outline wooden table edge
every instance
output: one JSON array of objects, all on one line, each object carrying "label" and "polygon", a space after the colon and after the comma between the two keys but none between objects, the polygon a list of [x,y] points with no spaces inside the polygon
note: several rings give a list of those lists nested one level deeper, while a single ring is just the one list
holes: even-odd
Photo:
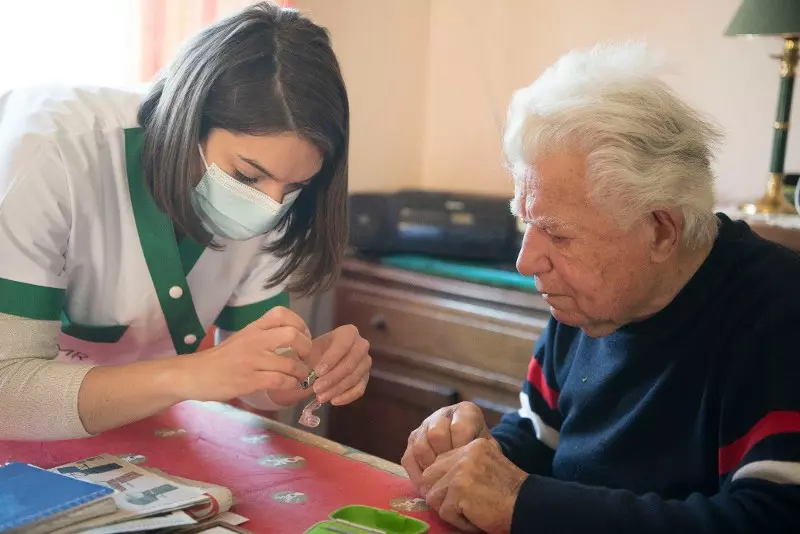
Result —
[{"label": "wooden table edge", "polygon": [[263,417],[259,415],[225,403],[215,402],[187,401],[187,404],[215,413],[244,424],[254,429],[265,430],[289,439],[315,447],[340,456],[350,460],[362,463],[399,477],[408,479],[408,475],[401,466],[389,461],[363,452],[359,450],[285,424]]}]

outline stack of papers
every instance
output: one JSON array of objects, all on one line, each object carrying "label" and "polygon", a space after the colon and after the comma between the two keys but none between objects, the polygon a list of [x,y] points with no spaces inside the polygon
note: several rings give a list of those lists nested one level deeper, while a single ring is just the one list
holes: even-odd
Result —
[{"label": "stack of papers", "polygon": [[[62,511],[58,521],[51,512],[49,517],[40,517],[37,521],[37,534],[71,534],[75,533],[108,534],[148,531],[168,531],[212,520],[220,520],[222,514],[233,524],[239,524],[247,520],[229,512],[233,502],[231,491],[223,487],[172,476],[157,470],[136,465],[114,455],[104,454],[43,471],[31,466],[25,466],[62,480],[79,481],[96,492],[95,499],[105,497],[106,506],[101,510],[95,507],[95,514],[79,513],[81,509]],[[4,498],[14,502],[14,488],[6,489],[7,496],[0,492],[0,509]],[[0,475],[13,464],[0,468]]]},{"label": "stack of papers", "polygon": [[112,513],[117,509],[112,497],[113,490],[107,487],[58,475],[27,464],[13,462],[0,467],[0,532],[7,533],[24,532],[30,534],[40,534]]}]

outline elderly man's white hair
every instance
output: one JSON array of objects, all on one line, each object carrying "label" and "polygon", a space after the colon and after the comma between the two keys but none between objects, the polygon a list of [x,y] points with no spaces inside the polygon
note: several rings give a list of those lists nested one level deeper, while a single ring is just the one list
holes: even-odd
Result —
[{"label": "elderly man's white hair", "polygon": [[537,158],[548,153],[576,150],[587,155],[587,175],[590,199],[603,205],[619,214],[621,224],[626,227],[656,208],[677,209],[684,221],[683,243],[691,250],[713,243],[718,225],[714,210],[713,146],[722,136],[713,124],[683,102],[656,76],[662,62],[641,43],[599,45],[590,50],[572,52],[560,58],[531,85],[516,92],[510,104],[504,138],[505,157],[517,181]]}]

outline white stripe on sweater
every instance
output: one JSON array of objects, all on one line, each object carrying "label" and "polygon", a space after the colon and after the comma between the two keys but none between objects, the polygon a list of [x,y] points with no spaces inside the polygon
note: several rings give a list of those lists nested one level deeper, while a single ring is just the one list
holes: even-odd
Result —
[{"label": "white stripe on sweater", "polygon": [[750,462],[737,470],[732,479],[735,481],[742,478],[756,478],[769,481],[780,484],[800,484],[800,463],[795,462],[768,460]]},{"label": "white stripe on sweater", "polygon": [[529,397],[525,392],[520,392],[520,408],[518,412],[520,417],[531,420],[537,439],[555,451],[559,441],[559,432],[553,428],[545,424],[539,415],[532,410]]}]

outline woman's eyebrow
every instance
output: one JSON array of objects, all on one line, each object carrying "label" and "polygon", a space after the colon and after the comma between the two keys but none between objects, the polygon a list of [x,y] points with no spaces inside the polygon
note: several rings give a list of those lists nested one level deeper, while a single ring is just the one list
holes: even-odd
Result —
[{"label": "woman's eyebrow", "polygon": [[266,169],[257,162],[253,160],[240,155],[238,155],[239,158],[268,177],[274,179],[276,179],[275,175]]}]

